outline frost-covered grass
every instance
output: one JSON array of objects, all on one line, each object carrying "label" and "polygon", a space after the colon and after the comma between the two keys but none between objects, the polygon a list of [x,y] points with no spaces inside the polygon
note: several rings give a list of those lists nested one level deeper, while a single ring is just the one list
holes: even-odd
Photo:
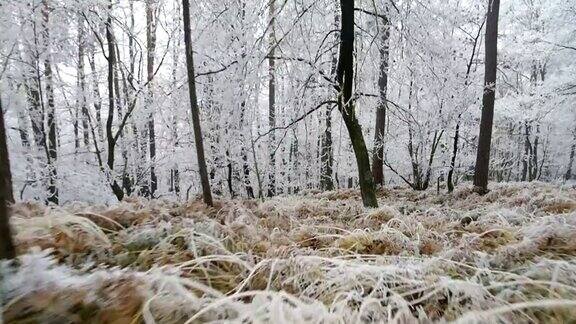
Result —
[{"label": "frost-covered grass", "polygon": [[457,322],[506,322],[510,323],[563,322],[576,320],[576,190],[542,183],[496,185],[488,195],[479,197],[466,187],[450,195],[399,189],[384,189],[379,194],[380,209],[369,210],[362,207],[358,191],[342,191],[273,198],[264,202],[249,200],[218,201],[216,208],[206,208],[199,200],[183,205],[162,201],[127,201],[111,207],[76,204],[56,209],[48,209],[32,204],[14,205],[13,224],[20,256],[16,264],[2,264],[2,309],[5,323],[189,323],[214,322],[256,323]]}]

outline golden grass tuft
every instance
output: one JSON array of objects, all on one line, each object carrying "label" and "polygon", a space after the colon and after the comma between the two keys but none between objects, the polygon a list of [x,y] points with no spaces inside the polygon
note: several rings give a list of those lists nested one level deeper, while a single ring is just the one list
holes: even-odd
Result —
[{"label": "golden grass tuft", "polygon": [[426,322],[467,321],[492,322],[566,322],[574,319],[573,307],[576,303],[576,190],[541,183],[495,184],[488,195],[480,196],[464,185],[451,194],[437,194],[434,190],[419,192],[400,188],[379,190],[380,209],[363,209],[358,190],[314,192],[265,200],[218,200],[215,207],[208,208],[198,199],[182,204],[159,200],[130,199],[111,207],[74,204],[60,208],[49,208],[31,203],[15,204],[12,221],[19,257],[17,266],[0,265],[7,300],[2,309],[6,323],[62,322],[79,323],[195,323],[205,322],[286,323]]}]

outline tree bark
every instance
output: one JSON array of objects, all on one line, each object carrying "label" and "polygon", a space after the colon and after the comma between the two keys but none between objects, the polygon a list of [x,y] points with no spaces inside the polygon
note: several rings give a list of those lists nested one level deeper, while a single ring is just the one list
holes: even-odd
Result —
[{"label": "tree bark", "polygon": [[574,129],[573,135],[573,139],[572,144],[570,148],[568,167],[564,177],[565,180],[569,180],[572,179],[572,175],[574,162],[576,153],[576,129]]},{"label": "tree bark", "polygon": [[15,248],[12,239],[11,230],[9,222],[9,204],[14,202],[9,158],[7,146],[7,137],[4,118],[4,114],[0,98],[0,259],[11,259],[15,257]]},{"label": "tree bark", "polygon": [[156,147],[155,134],[155,127],[154,112],[152,108],[153,96],[153,84],[152,80],[154,75],[154,62],[156,42],[156,28],[155,5],[155,0],[146,0],[146,19],[147,25],[146,29],[147,41],[147,75],[148,89],[147,104],[149,111],[148,127],[149,145],[150,171],[150,197],[153,198],[157,189],[157,178],[155,170]]},{"label": "tree bark", "polygon": [[89,115],[88,110],[86,104],[86,86],[84,62],[85,52],[85,33],[83,17],[79,13],[77,18],[78,28],[78,63],[77,68],[78,88],[77,109],[79,108],[81,110],[82,118],[82,134],[83,144],[86,149],[89,145],[89,128],[88,121]]},{"label": "tree bark", "polygon": [[[321,163],[321,174],[320,183],[322,190],[334,190],[334,181],[333,177],[334,161],[333,149],[332,126],[332,115],[333,105],[328,105],[324,114],[325,125],[324,132],[321,139],[320,161]],[[331,73],[331,77],[335,77],[337,71],[338,61],[338,54],[337,49],[332,51]],[[337,1],[335,1],[336,6],[335,7],[336,11],[334,15],[334,27],[336,30],[339,26],[340,17],[338,9]],[[335,42],[339,41],[338,35],[335,35]],[[291,147],[291,158],[292,156],[292,144]],[[294,165],[297,165],[296,160]]]},{"label": "tree bark", "polygon": [[[179,118],[176,109],[171,109],[171,129],[172,151],[173,163],[170,170],[170,184],[169,191],[174,192],[178,198],[180,195],[180,174],[176,154],[176,150],[180,145],[179,141],[178,124],[177,122]],[[174,89],[177,88],[179,81],[177,75],[179,56],[179,50],[181,43],[179,35],[178,35],[173,43],[172,50],[172,85]],[[172,102],[173,108],[177,107],[180,100],[173,95]],[[177,2],[175,5],[175,15],[180,16],[180,8]]]},{"label": "tree bark", "polygon": [[95,55],[95,48],[93,43],[88,44],[88,49],[89,53],[88,58],[91,73],[93,98],[94,104],[93,102],[96,117],[95,126],[97,130],[98,136],[98,140],[102,142],[104,138],[103,126],[102,122],[101,113],[101,109],[102,105],[99,87],[98,78],[96,70]]},{"label": "tree bark", "polygon": [[384,185],[383,163],[385,127],[386,121],[387,99],[386,95],[388,79],[389,55],[389,45],[390,31],[388,19],[385,19],[385,25],[383,28],[380,41],[381,41],[379,50],[380,58],[380,67],[378,83],[379,95],[379,101],[380,101],[376,110],[375,132],[374,139],[374,146],[372,158],[372,174],[376,185]]},{"label": "tree bark", "polygon": [[450,169],[447,176],[447,188],[449,193],[453,192],[454,188],[453,176],[455,168],[456,159],[458,148],[459,137],[460,123],[460,116],[459,114],[455,130],[453,141],[453,151],[450,164]]},{"label": "tree bark", "polygon": [[529,162],[531,162],[531,153],[530,132],[529,134],[530,130],[528,123],[529,122],[525,122],[524,127],[525,131],[524,136],[524,153],[522,161],[522,176],[521,180],[525,182],[528,178],[528,174],[530,170],[529,166]]},{"label": "tree bark", "polygon": [[341,16],[340,51],[337,72],[337,78],[339,86],[338,105],[339,110],[342,116],[350,137],[357,164],[359,177],[359,181],[363,203],[365,207],[378,207],[375,191],[375,186],[370,167],[369,157],[360,125],[355,115],[352,94],[353,88],[354,74],[353,50],[354,52],[354,0],[340,0]]},{"label": "tree bark", "polygon": [[189,4],[189,0],[182,0],[184,37],[188,77],[188,82],[190,101],[191,111],[198,163],[203,193],[203,201],[209,206],[213,206],[213,202],[210,187],[204,153],[203,141],[202,136],[195,82],[195,77],[192,46],[190,22]]},{"label": "tree bark", "polygon": [[276,169],[275,164],[275,134],[274,129],[276,126],[276,119],[275,102],[276,98],[275,91],[276,93],[275,76],[275,62],[274,58],[275,48],[275,0],[270,0],[269,5],[269,26],[270,30],[269,39],[269,48],[268,63],[269,67],[268,72],[268,98],[269,128],[272,130],[269,135],[269,155],[270,159],[269,163],[268,182],[268,197],[273,197],[276,193],[276,186],[275,173]]},{"label": "tree bark", "polygon": [[42,12],[44,35],[44,49],[47,53],[44,63],[46,82],[46,93],[48,109],[47,108],[48,139],[48,160],[49,176],[48,195],[47,202],[58,205],[59,195],[57,184],[57,130],[56,131],[57,126],[55,110],[54,94],[51,57],[49,47],[49,16],[50,10],[47,0],[43,0],[43,8]]},{"label": "tree bark", "polygon": [[481,194],[487,193],[490,154],[494,109],[496,76],[497,70],[497,47],[498,25],[498,19],[500,0],[489,0],[487,17],[485,41],[485,75],[482,113],[480,125],[480,132],[479,136],[474,178],[474,186],[476,191]]},{"label": "tree bark", "polygon": [[332,112],[333,106],[326,107],[325,116],[325,127],[321,143],[321,158],[320,156],[321,164],[321,188],[324,190],[334,190],[333,175],[333,155],[332,146],[333,142],[332,137]]},{"label": "tree bark", "polygon": [[106,23],[106,38],[108,46],[108,78],[108,102],[109,100],[108,114],[106,124],[106,131],[108,150],[107,164],[109,171],[109,179],[113,192],[118,200],[121,201],[124,196],[124,192],[116,180],[114,174],[115,149],[116,141],[113,133],[114,107],[115,103],[114,84],[114,69],[116,62],[114,40],[112,32],[112,1],[108,6],[108,17]]}]

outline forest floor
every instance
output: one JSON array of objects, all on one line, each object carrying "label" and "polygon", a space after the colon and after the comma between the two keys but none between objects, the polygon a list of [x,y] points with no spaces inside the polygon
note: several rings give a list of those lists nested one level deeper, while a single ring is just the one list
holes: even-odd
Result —
[{"label": "forest floor", "polygon": [[73,204],[57,208],[48,208],[32,203],[15,204],[12,220],[19,257],[16,264],[1,264],[3,308],[4,323],[177,323],[230,322],[254,323],[459,322],[561,323],[576,320],[576,189],[541,183],[515,184],[494,184],[490,193],[480,197],[464,184],[452,194],[438,194],[434,191],[418,192],[406,189],[386,189],[379,191],[379,209],[363,209],[358,191],[350,190],[277,197],[263,202],[252,200],[219,200],[214,208],[206,208],[199,200],[184,204],[162,201],[129,200],[110,207]]}]

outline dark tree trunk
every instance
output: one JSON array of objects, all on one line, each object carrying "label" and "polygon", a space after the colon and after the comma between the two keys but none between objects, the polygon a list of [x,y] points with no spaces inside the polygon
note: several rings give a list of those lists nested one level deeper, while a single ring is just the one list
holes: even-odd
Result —
[{"label": "dark tree trunk", "polygon": [[572,170],[576,153],[576,143],[573,143],[571,146],[569,158],[568,168],[565,175],[565,180],[570,180],[572,177]]},{"label": "dark tree trunk", "polygon": [[573,177],[572,176],[574,161],[576,153],[576,130],[575,128],[573,135],[572,146],[571,144],[570,150],[568,166],[567,170],[564,176],[565,180],[569,180]]},{"label": "dark tree trunk", "polygon": [[154,13],[155,5],[154,0],[146,0],[147,44],[147,64],[148,100],[149,117],[148,124],[149,146],[150,170],[150,196],[153,198],[157,189],[157,177],[155,171],[156,144],[155,137],[155,129],[154,112],[151,106],[153,98],[153,85],[152,81],[154,74],[154,63],[156,40],[156,30],[155,11]]},{"label": "dark tree trunk", "polygon": [[340,0],[341,16],[340,51],[337,72],[337,76],[340,92],[338,96],[338,107],[342,116],[350,137],[357,164],[359,177],[359,182],[363,203],[365,207],[378,207],[375,191],[375,186],[370,167],[369,155],[366,147],[360,124],[355,115],[353,100],[352,96],[354,76],[354,64],[353,60],[354,42],[354,0]]},{"label": "dark tree trunk", "polygon": [[388,79],[389,55],[389,44],[390,32],[388,20],[386,18],[385,25],[381,33],[381,42],[379,50],[380,58],[380,67],[378,83],[379,97],[380,101],[376,110],[375,132],[374,139],[374,145],[372,159],[372,174],[376,185],[384,185],[383,163],[385,127],[386,121],[387,99],[386,95]]},{"label": "dark tree trunk", "polygon": [[269,5],[269,13],[270,25],[268,65],[269,63],[268,96],[269,127],[271,131],[269,135],[269,157],[270,155],[268,178],[268,196],[271,197],[276,194],[276,186],[275,173],[276,169],[275,164],[275,133],[274,129],[276,126],[276,117],[275,102],[276,98],[275,91],[276,93],[275,76],[275,62],[274,58],[275,48],[275,17],[274,19],[275,11],[275,0],[270,0]]},{"label": "dark tree trunk", "polygon": [[536,133],[535,135],[533,147],[531,151],[532,153],[531,158],[532,158],[531,162],[530,177],[530,181],[533,181],[537,179],[538,175],[538,158],[539,136],[540,131],[539,129],[539,125],[536,125]]},{"label": "dark tree trunk", "polygon": [[529,170],[530,172],[529,164],[531,161],[531,149],[530,136],[528,122],[525,122],[524,129],[525,127],[524,142],[524,153],[522,161],[522,176],[521,180],[525,182],[528,178]]},{"label": "dark tree trunk", "polygon": [[498,28],[499,0],[489,0],[487,17],[485,41],[485,75],[482,112],[475,169],[474,180],[475,190],[482,194],[487,193],[491,142],[495,95],[495,88],[497,68],[497,44]]},{"label": "dark tree trunk", "polygon": [[[457,118],[457,124],[456,124],[451,161],[450,167],[447,178],[447,184],[448,192],[452,192],[454,189],[454,182],[453,177],[455,169],[455,165],[458,152],[459,133],[460,127],[460,119],[462,114],[460,113]],[[485,19],[480,26],[477,33],[476,37],[474,39],[472,51],[468,62],[467,67],[464,84],[467,86],[469,85],[469,80],[468,80],[474,60],[479,39],[480,39],[482,29],[484,25]]]},{"label": "dark tree trunk", "polygon": [[123,200],[124,192],[116,180],[114,173],[115,149],[116,141],[113,132],[114,108],[115,103],[114,84],[114,69],[116,62],[114,40],[112,32],[112,2],[108,6],[108,17],[106,23],[106,37],[108,45],[108,59],[108,102],[109,100],[108,114],[106,124],[106,131],[108,150],[107,165],[110,173],[109,178],[113,192],[119,201]]},{"label": "dark tree trunk", "polygon": [[194,66],[191,35],[189,5],[189,0],[182,0],[184,36],[188,78],[188,83],[192,118],[198,163],[204,201],[208,206],[213,206],[213,202],[210,187],[206,165],[201,128],[198,103],[197,99]]},{"label": "dark tree trunk", "polygon": [[324,190],[334,190],[333,175],[333,159],[332,142],[333,144],[332,135],[332,126],[331,119],[332,111],[333,107],[327,107],[325,113],[325,128],[321,143],[321,154],[320,158],[321,162],[321,188]]},{"label": "dark tree trunk", "polygon": [[7,137],[5,125],[3,108],[0,100],[0,259],[11,259],[15,257],[15,248],[13,243],[9,221],[9,204],[13,203],[14,201],[10,168],[10,164],[7,146]]},{"label": "dark tree trunk", "polygon": [[453,141],[453,151],[450,164],[450,168],[447,177],[447,188],[449,193],[453,192],[454,188],[453,176],[455,168],[456,157],[457,155],[459,138],[460,122],[460,116],[458,116],[458,120],[456,126]]},{"label": "dark tree trunk", "polygon": [[[244,185],[248,198],[255,198],[254,190],[251,184],[250,177],[250,168],[248,162],[248,150],[245,144],[241,148],[241,156],[242,160],[243,180]],[[244,124],[245,108],[245,102],[243,101],[240,105],[240,117],[239,128],[241,131]],[[246,143],[249,142],[246,139],[246,134],[242,132],[240,135],[242,139],[242,143]]]}]

